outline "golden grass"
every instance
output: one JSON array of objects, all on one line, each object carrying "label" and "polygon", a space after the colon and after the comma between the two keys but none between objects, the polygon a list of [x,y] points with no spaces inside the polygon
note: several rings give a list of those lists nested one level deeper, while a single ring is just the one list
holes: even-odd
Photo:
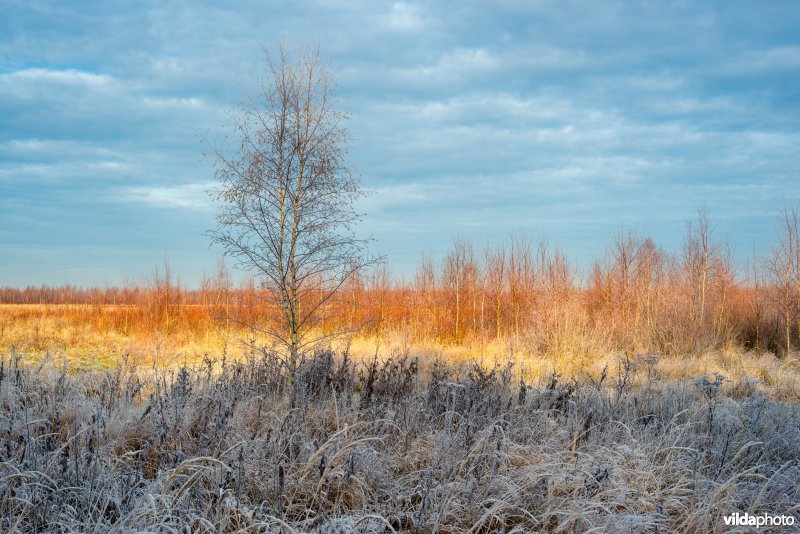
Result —
[{"label": "golden grass", "polygon": [[[267,345],[268,340],[256,337],[246,329],[223,328],[219,323],[206,323],[193,327],[180,326],[167,333],[159,330],[142,328],[141,309],[134,306],[52,305],[0,305],[0,351],[24,353],[28,362],[35,365],[47,360],[67,365],[72,370],[110,370],[124,358],[142,365],[155,365],[161,368],[200,363],[208,357],[240,358],[251,350],[244,341]],[[511,361],[519,378],[528,381],[537,380],[556,372],[565,377],[580,377],[614,371],[623,353],[604,347],[575,350],[573,346],[563,354],[536,354],[523,341],[512,339],[475,340],[458,344],[445,344],[433,341],[414,341],[404,332],[389,330],[382,337],[363,335],[335,341],[332,348],[338,351],[346,350],[358,361],[371,361],[377,354],[380,360],[393,355],[403,355],[419,358],[423,366],[435,360],[454,362],[477,362],[485,366]],[[747,381],[776,398],[791,399],[800,398],[800,363],[796,357],[778,358],[770,353],[756,353],[733,349],[691,356],[647,358],[637,362],[655,379],[684,380],[717,372],[731,378]]]}]

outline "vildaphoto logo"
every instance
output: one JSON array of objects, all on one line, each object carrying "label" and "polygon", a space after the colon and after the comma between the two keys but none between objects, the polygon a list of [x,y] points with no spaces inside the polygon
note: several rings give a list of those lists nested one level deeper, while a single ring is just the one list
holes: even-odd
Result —
[{"label": "vildaphoto logo", "polygon": [[795,523],[795,519],[793,516],[779,515],[771,515],[767,514],[753,515],[746,513],[742,514],[738,513],[728,515],[723,518],[726,526],[754,526],[757,528],[771,526],[793,526]]}]

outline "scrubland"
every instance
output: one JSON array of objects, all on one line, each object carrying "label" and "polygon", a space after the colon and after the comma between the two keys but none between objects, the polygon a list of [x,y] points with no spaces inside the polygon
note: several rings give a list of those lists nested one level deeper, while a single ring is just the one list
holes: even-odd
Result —
[{"label": "scrubland", "polygon": [[[797,403],[800,366],[795,356],[736,348],[681,355],[616,351],[535,352],[523,339],[492,339],[456,344],[414,339],[401,329],[365,334],[307,356],[291,380],[280,358],[247,331],[209,321],[194,330],[178,325],[171,332],[136,330],[136,306],[3,306],[5,348],[0,376],[0,531],[22,532],[729,532],[723,516],[738,512],[798,515],[800,468],[800,407]],[[112,325],[127,316],[132,328],[127,334],[98,324]]]},{"label": "scrubland", "polygon": [[771,256],[739,263],[724,241],[715,240],[705,215],[689,228],[680,253],[665,252],[646,237],[621,232],[591,269],[581,274],[564,254],[518,236],[479,252],[460,239],[440,264],[425,257],[411,280],[397,280],[384,266],[354,278],[323,306],[304,336],[327,340],[306,352],[296,374],[290,377],[277,345],[258,326],[276,319],[265,303],[275,300],[250,278],[235,285],[223,264],[196,289],[182,287],[165,264],[150,280],[120,288],[33,287],[0,289],[0,532],[730,532],[722,518],[733,513],[798,515],[800,504],[800,362],[800,241],[796,211],[784,216],[786,232]]}]

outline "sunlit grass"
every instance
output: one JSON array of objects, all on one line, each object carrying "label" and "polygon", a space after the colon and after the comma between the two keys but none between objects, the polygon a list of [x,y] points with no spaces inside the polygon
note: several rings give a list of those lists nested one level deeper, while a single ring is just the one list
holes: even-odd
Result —
[{"label": "sunlit grass", "polygon": [[[155,365],[161,368],[200,363],[208,357],[240,358],[251,351],[253,346],[269,346],[272,341],[245,328],[226,328],[219,322],[204,323],[194,327],[179,326],[168,332],[143,327],[139,310],[119,306],[58,305],[0,305],[0,350],[8,354],[12,350],[24,355],[27,362],[35,366],[44,361],[65,363],[71,371],[113,369],[124,357],[143,365]],[[331,347],[340,352],[346,350],[358,361],[370,361],[377,355],[379,361],[391,356],[418,357],[423,364],[438,360],[452,362],[477,362],[485,366],[511,362],[519,379],[536,380],[557,371],[568,378],[613,371],[624,353],[602,346],[586,347],[579,338],[562,342],[564,353],[537,354],[522,340],[509,339],[471,340],[459,344],[412,340],[405,331],[388,330],[381,336],[366,334],[335,340]],[[730,377],[757,382],[764,391],[777,398],[796,398],[800,392],[798,384],[800,369],[797,358],[779,358],[772,354],[734,350],[716,351],[698,355],[662,356],[640,363],[653,377],[670,380],[685,380],[716,371]],[[636,354],[628,354],[631,359],[636,360]]]}]

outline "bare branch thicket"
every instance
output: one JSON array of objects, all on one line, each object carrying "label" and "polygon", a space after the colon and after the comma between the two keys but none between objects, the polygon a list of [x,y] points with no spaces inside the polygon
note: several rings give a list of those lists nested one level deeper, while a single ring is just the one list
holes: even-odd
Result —
[{"label": "bare branch thicket", "polygon": [[472,243],[462,238],[456,238],[453,243],[453,247],[445,259],[442,269],[442,282],[445,288],[448,299],[452,304],[453,311],[452,316],[453,322],[451,331],[454,339],[462,339],[465,332],[465,311],[471,302],[473,311],[477,308],[477,300],[475,294],[475,289],[477,266]]},{"label": "bare branch thicket", "polygon": [[787,354],[791,353],[792,347],[793,332],[800,332],[800,208],[793,205],[785,205],[779,216],[779,240],[772,253],[766,259],[766,271],[771,283],[770,299],[777,305],[784,331],[784,348]]},{"label": "bare branch thicket", "polygon": [[691,352],[702,352],[707,346],[717,344],[716,341],[728,337],[729,323],[726,312],[727,299],[735,281],[732,251],[726,241],[716,239],[707,209],[699,209],[696,225],[689,223],[683,246],[681,258],[688,296],[692,308],[691,321]]}]

